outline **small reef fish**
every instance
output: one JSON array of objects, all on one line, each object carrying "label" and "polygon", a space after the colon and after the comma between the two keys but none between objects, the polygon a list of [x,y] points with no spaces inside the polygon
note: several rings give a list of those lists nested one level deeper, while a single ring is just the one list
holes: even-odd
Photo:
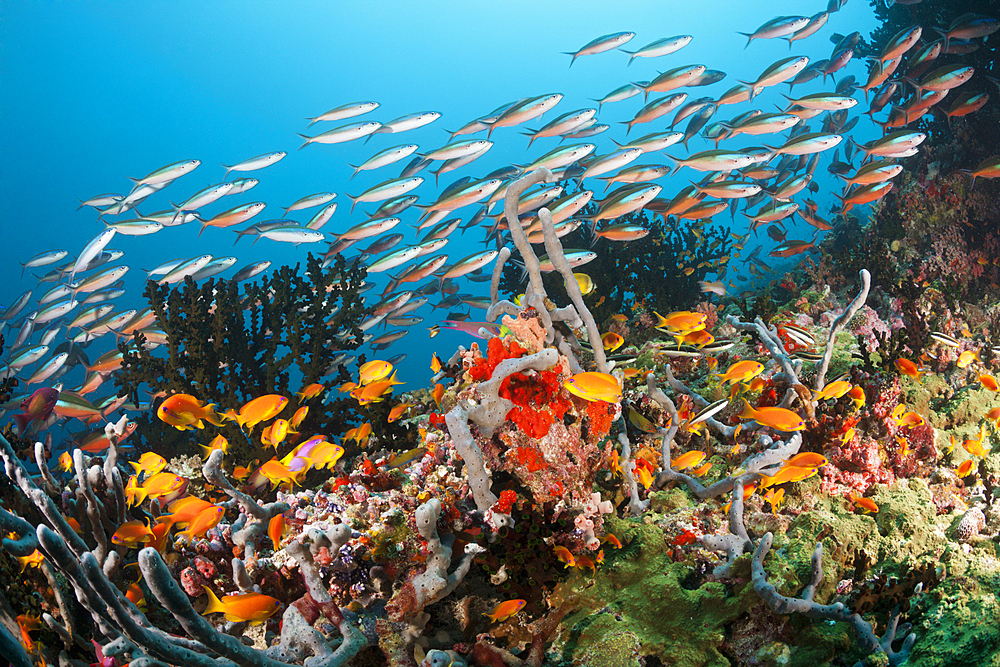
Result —
[{"label": "small reef fish", "polygon": [[214,505],[210,505],[194,516],[191,520],[185,530],[178,533],[178,538],[184,537],[188,542],[194,541],[194,538],[203,536],[206,532],[217,525],[225,515],[225,508]]},{"label": "small reef fish", "polygon": [[222,613],[227,620],[234,622],[248,622],[252,625],[259,625],[276,612],[282,604],[278,599],[258,593],[249,593],[226,596],[220,600],[207,586],[202,586],[209,598],[209,603],[202,615],[207,615],[213,613]]},{"label": "small reef fish", "polygon": [[325,390],[325,386],[317,383],[312,383],[295,394],[300,403],[308,401],[324,392]]},{"label": "small reef fish", "polygon": [[706,457],[706,453],[698,450],[691,450],[671,461],[671,467],[675,470],[684,470],[699,465]]},{"label": "small reef fish", "polygon": [[375,360],[365,363],[359,370],[359,384],[364,385],[381,380],[391,375],[393,371],[393,365],[387,362],[379,360]]},{"label": "small reef fish", "polygon": [[273,548],[276,551],[280,549],[281,543],[281,539],[284,533],[286,525],[285,519],[283,514],[278,514],[269,521],[267,532],[268,537],[271,539]]},{"label": "small reef fish", "polygon": [[216,426],[222,426],[224,422],[222,420],[223,415],[219,415],[214,409],[214,404],[204,404],[196,398],[188,394],[174,394],[165,398],[157,410],[157,416],[163,421],[179,430],[204,429],[204,420]]},{"label": "small reef fish", "polygon": [[910,360],[903,358],[899,358],[894,361],[894,365],[899,372],[920,382],[923,375],[927,370],[918,368],[916,364]]},{"label": "small reef fish", "polygon": [[166,465],[166,460],[161,456],[153,452],[146,452],[140,457],[138,462],[128,462],[134,469],[137,475],[143,473],[148,477],[156,474],[164,469]]},{"label": "small reef fish", "polygon": [[750,360],[743,360],[733,364],[722,374],[712,374],[719,378],[722,383],[729,383],[746,382],[754,378],[764,370],[763,364]]},{"label": "small reef fish", "polygon": [[232,408],[220,415],[226,419],[236,422],[242,428],[250,427],[251,431],[257,424],[277,416],[284,408],[288,401],[287,397],[276,394],[269,394],[254,399],[245,404],[237,414]]},{"label": "small reef fish", "polygon": [[860,509],[866,513],[876,513],[880,510],[878,506],[872,499],[858,496],[852,493],[848,493],[848,498],[854,505],[855,509]]},{"label": "small reef fish", "polygon": [[20,407],[22,413],[13,415],[18,427],[18,432],[23,435],[31,423],[35,421],[45,421],[53,411],[59,398],[60,392],[55,389],[47,387],[36,390],[32,395],[21,402]]},{"label": "small reef fish", "polygon": [[620,334],[613,332],[607,332],[602,337],[602,343],[606,352],[613,352],[620,348],[624,344],[624,339]]},{"label": "small reef fish", "polygon": [[203,459],[207,459],[211,454],[211,453],[217,449],[227,453],[229,444],[227,439],[223,435],[219,434],[210,442],[208,446],[199,445],[203,452]]},{"label": "small reef fish", "polygon": [[616,377],[606,373],[594,372],[577,373],[564,382],[564,387],[571,393],[588,401],[603,401],[617,404],[621,399],[621,388]]},{"label": "small reef fish", "polygon": [[503,602],[494,607],[491,612],[481,614],[491,619],[492,623],[507,620],[519,612],[525,606],[526,601],[522,599],[516,599]]},{"label": "small reef fish", "polygon": [[852,387],[851,383],[847,381],[837,381],[827,385],[821,390],[813,394],[812,400],[817,401],[833,398],[838,399],[849,392]]},{"label": "small reef fish", "polygon": [[960,464],[956,470],[956,474],[961,478],[968,476],[972,471],[975,464],[974,459],[969,459]]},{"label": "small reef fish", "polygon": [[121,525],[112,536],[112,543],[129,547],[133,547],[138,544],[147,542],[154,538],[153,533],[148,524],[138,520],[132,520]]},{"label": "small reef fish", "polygon": [[744,403],[744,409],[738,416],[742,419],[752,419],[763,425],[784,432],[791,432],[805,429],[805,424],[802,419],[796,412],[780,407],[767,407],[753,408],[745,399],[741,399]]},{"label": "small reef fish", "polygon": [[553,549],[553,551],[558,560],[564,564],[564,568],[568,568],[575,567],[576,563],[574,555],[564,546],[558,545]]}]

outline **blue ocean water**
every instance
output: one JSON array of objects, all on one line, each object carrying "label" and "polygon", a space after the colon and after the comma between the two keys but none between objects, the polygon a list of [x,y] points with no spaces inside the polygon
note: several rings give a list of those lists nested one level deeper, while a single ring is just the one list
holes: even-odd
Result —
[{"label": "blue ocean water", "polygon": [[[566,97],[542,119],[525,124],[533,129],[570,110],[593,106],[592,100],[629,81],[647,80],[670,68],[697,63],[728,72],[724,81],[686,93],[717,96],[743,80],[752,80],[773,62],[791,55],[829,58],[832,33],[870,32],[876,25],[868,2],[849,1],[817,34],[790,47],[782,40],[756,40],[748,47],[737,31],[750,32],[774,16],[824,11],[825,1],[674,0],[670,2],[430,3],[388,2],[203,3],[11,2],[0,5],[0,99],[4,100],[0,139],[5,157],[0,175],[0,230],[6,257],[0,268],[0,306],[8,306],[26,289],[47,290],[32,278],[48,269],[28,270],[21,279],[19,262],[48,249],[61,248],[75,254],[103,228],[92,208],[77,209],[79,201],[103,192],[128,193],[131,181],[167,164],[195,157],[203,164],[140,206],[142,213],[160,210],[223,178],[222,166],[281,149],[290,155],[272,167],[243,175],[261,179],[257,188],[206,207],[207,216],[251,200],[268,202],[267,210],[253,222],[275,218],[297,198],[314,192],[337,191],[340,207],[323,232],[337,233],[362,220],[378,205],[359,205],[352,216],[346,196],[397,176],[408,160],[349,179],[353,165],[396,143],[417,143],[425,151],[448,143],[447,133],[508,101],[557,91]],[[116,236],[110,247],[125,252],[127,294],[116,307],[141,307],[144,271],[165,261],[207,253],[239,256],[237,267],[268,259],[276,266],[304,261],[307,251],[324,252],[327,244],[295,247],[266,240],[233,246],[233,231],[209,228],[200,237],[197,222],[143,237]],[[440,111],[440,120],[412,132],[335,145],[311,145],[300,151],[297,133],[314,134],[354,120],[308,126],[305,119],[347,102],[379,101],[377,111],[357,119],[385,121],[420,111]],[[435,188],[432,175],[415,193],[428,203],[454,178],[479,177],[510,163],[524,164],[555,147],[558,139],[540,139],[528,150],[523,126],[495,131],[493,148],[474,164],[446,175]],[[467,335],[445,332],[431,341],[425,329],[446,313],[423,308],[424,321],[382,355],[409,354],[399,373],[409,389],[425,385],[431,350],[450,354],[457,344],[470,344]],[[620,51],[581,57],[570,69],[567,55],[603,33],[635,30],[629,51],[669,35],[693,34],[692,44],[672,55],[632,62]],[[605,106],[597,118],[613,128],[593,139],[599,155],[615,150],[612,140],[625,141],[624,125],[643,104],[641,96]],[[460,238],[455,233],[445,251],[453,261],[482,248],[483,232],[476,228]],[[817,174],[821,209],[835,202],[836,181],[826,173],[831,153],[823,154]],[[686,169],[660,182],[669,198],[699,174]],[[768,112],[783,103],[784,84],[764,92],[753,105]],[[833,89],[835,82],[816,80],[796,88],[796,95]],[[878,128],[864,119],[851,134],[860,141],[878,135]],[[634,129],[628,138],[666,130],[666,118]],[[852,74],[863,82],[868,68],[856,58],[836,78]],[[774,136],[755,141],[742,137],[723,145],[735,148],[782,140]],[[750,108],[747,104],[723,107],[715,119],[731,117]],[[813,230],[799,220],[788,238],[810,238]],[[689,152],[713,148],[709,141],[695,138]],[[416,224],[418,210],[404,212],[403,224]],[[470,283],[461,291],[484,295],[484,286]],[[65,380],[70,387],[83,379],[79,368]],[[738,217],[732,231],[744,234],[747,221]],[[665,152],[683,157],[688,151],[677,145]],[[305,223],[315,210],[291,216]],[[418,237],[403,225],[407,244]],[[475,207],[455,213],[469,219]],[[774,244],[762,234],[766,252]],[[16,331],[3,330],[10,343]],[[111,340],[94,343],[105,350]]]}]

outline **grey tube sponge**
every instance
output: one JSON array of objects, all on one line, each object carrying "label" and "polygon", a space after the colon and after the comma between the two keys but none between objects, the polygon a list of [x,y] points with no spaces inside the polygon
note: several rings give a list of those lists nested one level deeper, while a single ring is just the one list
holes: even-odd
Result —
[{"label": "grey tube sponge", "polygon": [[599,331],[594,318],[585,304],[579,285],[563,252],[562,244],[557,237],[549,210],[543,207],[537,212],[542,223],[544,242],[549,258],[556,270],[560,272],[564,280],[566,290],[576,309],[577,313],[583,320],[586,326],[598,371],[602,373],[608,373],[606,358]]},{"label": "grey tube sponge", "polygon": [[238,527],[234,522],[232,538],[235,545],[244,547],[244,558],[251,558],[255,556],[256,543],[266,532],[268,522],[274,517],[287,511],[289,507],[288,503],[278,502],[258,505],[254,499],[235,488],[227,478],[222,470],[222,461],[225,454],[220,450],[214,450],[205,462],[202,470],[205,480],[220,488],[241,506],[249,519]]},{"label": "grey tube sponge", "polygon": [[812,574],[810,582],[804,589],[800,598],[792,598],[780,594],[774,586],[767,581],[767,574],[763,566],[763,561],[772,546],[773,534],[767,533],[757,545],[752,562],[752,578],[755,591],[774,613],[781,614],[801,613],[810,618],[849,623],[857,634],[859,646],[868,653],[880,652],[887,656],[889,665],[897,666],[906,661],[916,640],[916,635],[911,633],[905,638],[899,651],[894,651],[892,647],[900,614],[898,606],[892,611],[885,635],[880,639],[875,635],[872,627],[860,614],[851,612],[843,603],[838,602],[831,605],[822,605],[813,601],[814,594],[823,577],[822,566],[822,543],[817,543],[812,556]]},{"label": "grey tube sponge", "polygon": [[732,498],[728,514],[729,526],[729,535],[705,535],[701,539],[704,546],[713,551],[725,551],[727,555],[726,563],[715,568],[713,574],[717,577],[730,577],[730,569],[737,558],[754,547],[744,525],[743,518],[744,505],[743,500],[743,481],[738,478],[733,482]]},{"label": "grey tube sponge", "polygon": [[445,421],[457,452],[464,461],[469,472],[469,485],[479,511],[485,513],[497,502],[498,497],[492,493],[490,476],[485,464],[483,452],[476,443],[469,427],[467,414],[461,405],[457,405],[445,415]]},{"label": "grey tube sponge", "polygon": [[860,292],[840,316],[831,324],[829,335],[823,357],[818,370],[814,386],[816,390],[821,390],[825,383],[825,376],[831,360],[835,343],[836,334],[840,332],[857,312],[865,304],[870,290],[871,278],[870,272],[866,269],[861,269],[859,274],[862,284]]}]

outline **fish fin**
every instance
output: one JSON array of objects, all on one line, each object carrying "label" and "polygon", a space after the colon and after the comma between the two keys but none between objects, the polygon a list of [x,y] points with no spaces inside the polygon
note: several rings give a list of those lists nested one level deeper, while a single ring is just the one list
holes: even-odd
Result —
[{"label": "fish fin", "polygon": [[225,612],[225,607],[221,600],[217,597],[209,587],[203,585],[202,587],[209,598],[209,603],[205,610],[201,614],[206,615],[212,613]]},{"label": "fish fin", "polygon": [[300,133],[295,133],[297,134],[304,139],[305,139],[305,143],[304,143],[296,150],[301,150],[307,146],[311,143],[313,143],[310,137],[307,136]]},{"label": "fish fin", "polygon": [[569,67],[570,68],[571,68],[578,56],[576,52],[562,52],[562,54],[567,55],[571,55],[571,61]]},{"label": "fish fin", "polygon": [[738,30],[738,34],[748,37],[748,41],[744,48],[744,50],[747,48],[754,38],[753,34],[749,33],[739,32]]},{"label": "fish fin", "polygon": [[745,398],[740,397],[744,404],[744,408],[738,416],[743,419],[755,419],[755,411],[749,403]]}]

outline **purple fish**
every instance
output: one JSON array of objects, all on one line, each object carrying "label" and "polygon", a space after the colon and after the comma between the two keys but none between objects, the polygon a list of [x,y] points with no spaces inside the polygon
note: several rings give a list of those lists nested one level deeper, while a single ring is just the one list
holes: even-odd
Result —
[{"label": "purple fish", "polygon": [[23,413],[14,416],[19,428],[19,433],[24,434],[28,426],[35,420],[44,420],[48,418],[56,404],[59,394],[56,389],[45,387],[37,390],[19,405]]}]

